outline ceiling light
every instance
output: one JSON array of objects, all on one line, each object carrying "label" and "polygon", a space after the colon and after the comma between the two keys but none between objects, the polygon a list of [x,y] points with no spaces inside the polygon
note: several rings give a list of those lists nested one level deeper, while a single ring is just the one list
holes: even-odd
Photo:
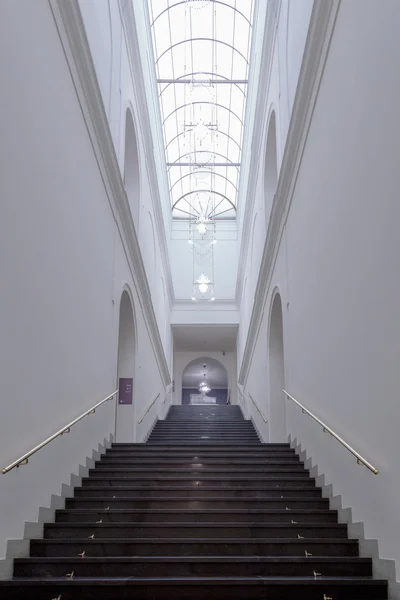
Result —
[{"label": "ceiling light", "polygon": [[207,228],[205,223],[203,222],[199,222],[197,225],[197,231],[202,235],[203,235],[207,232]]},{"label": "ceiling light", "polygon": [[204,295],[207,291],[211,282],[207,275],[201,274],[199,278],[196,281],[196,285],[198,286],[199,290]]}]

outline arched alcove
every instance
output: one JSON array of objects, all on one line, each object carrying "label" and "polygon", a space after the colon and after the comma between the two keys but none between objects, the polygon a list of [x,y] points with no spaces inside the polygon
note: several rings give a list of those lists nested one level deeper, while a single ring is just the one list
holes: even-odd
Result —
[{"label": "arched alcove", "polygon": [[203,380],[211,388],[205,397],[215,398],[215,404],[227,405],[229,384],[228,379],[228,372],[224,365],[216,359],[207,356],[203,356],[190,361],[186,366],[183,372],[182,379],[182,404],[186,405],[191,403],[191,395],[193,397],[200,394],[198,386]]},{"label": "arched alcove", "polygon": [[286,408],[283,390],[285,386],[284,357],[283,329],[282,308],[282,304],[280,294],[276,293],[273,302],[270,319],[269,336],[269,367],[270,389],[270,405],[269,416],[270,442],[274,443],[281,442],[286,442]]},{"label": "arched alcove", "polygon": [[276,133],[276,121],[275,112],[273,111],[270,117],[268,129],[265,160],[264,179],[264,186],[266,225],[267,230],[274,197],[276,191],[278,175],[277,166],[277,156]]},{"label": "arched alcove", "polygon": [[119,390],[116,418],[116,442],[135,442],[134,380],[135,358],[135,329],[133,307],[128,291],[124,290],[121,297],[119,316],[118,356],[117,377],[117,383]]},{"label": "arched alcove", "polygon": [[139,229],[140,199],[139,160],[135,130],[132,115],[130,109],[127,109],[126,114],[125,137],[124,179],[124,183],[130,206],[132,216],[135,226],[138,235]]}]

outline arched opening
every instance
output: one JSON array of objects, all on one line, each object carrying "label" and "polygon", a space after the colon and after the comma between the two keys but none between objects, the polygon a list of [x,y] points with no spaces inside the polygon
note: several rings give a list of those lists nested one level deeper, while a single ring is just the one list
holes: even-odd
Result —
[{"label": "arched opening", "polygon": [[124,183],[130,206],[132,216],[137,233],[139,229],[140,199],[139,172],[139,164],[136,138],[132,115],[129,109],[126,112],[125,141],[124,176]]},{"label": "arched opening", "polygon": [[278,175],[277,166],[276,128],[276,123],[275,112],[272,112],[269,123],[267,139],[266,155],[265,160],[264,182],[265,198],[265,203],[266,229],[268,225],[271,211],[274,197],[276,191]]},{"label": "arched opening", "polygon": [[269,367],[270,389],[270,407],[269,414],[270,442],[274,443],[281,442],[286,442],[286,416],[285,399],[283,391],[285,384],[284,361],[283,326],[281,296],[277,293],[274,298],[273,303],[270,320],[269,341]]},{"label": "arched opening", "polygon": [[135,438],[134,391],[135,344],[135,331],[133,311],[131,300],[126,289],[122,294],[120,303],[119,324],[118,353],[117,382],[119,390],[116,418],[116,442],[134,442]]},{"label": "arched opening", "polygon": [[[182,379],[182,405],[199,404],[213,404],[226,405],[228,402],[228,391],[229,387],[227,370],[221,362],[211,357],[204,356],[196,359],[188,363],[183,372]],[[207,392],[202,394],[199,389],[200,383],[206,383],[209,389]]]}]

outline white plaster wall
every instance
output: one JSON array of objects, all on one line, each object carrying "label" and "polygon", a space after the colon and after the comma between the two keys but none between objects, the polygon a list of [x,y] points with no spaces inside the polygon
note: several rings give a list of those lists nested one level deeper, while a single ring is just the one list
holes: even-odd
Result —
[{"label": "white plaster wall", "polygon": [[[156,393],[164,391],[151,340],[135,289],[135,285],[111,211],[110,206],[49,4],[46,0],[24,3],[8,0],[0,3],[0,34],[4,50],[0,55],[2,94],[0,153],[0,271],[1,275],[0,316],[1,343],[0,378],[2,384],[0,430],[0,455],[5,466],[116,389],[119,299],[125,285],[132,290],[136,317],[138,354],[134,395],[136,399],[136,423]],[[7,539],[22,537],[24,521],[35,520],[39,505],[49,505],[51,493],[59,493],[60,487],[103,439],[114,432],[115,404],[109,403],[74,428],[72,433],[57,440],[30,460],[29,465],[0,476],[0,558],[4,555]],[[136,440],[142,440],[155,415],[153,408],[136,432]]]},{"label": "white plaster wall", "polygon": [[[283,155],[301,64],[313,4],[313,0],[282,0],[277,6],[277,21],[273,30],[273,40],[269,66],[266,62],[260,65],[260,70],[270,69],[267,81],[267,88],[263,94],[266,98],[263,113],[255,113],[256,106],[254,99],[249,109],[249,123],[254,123],[254,127],[263,129],[260,148],[260,160],[251,166],[251,177],[255,178],[255,196],[241,198],[249,213],[247,217],[250,224],[248,231],[249,241],[244,240],[244,248],[238,260],[246,261],[242,279],[246,284],[242,291],[241,306],[241,330],[239,336],[239,348],[238,356],[240,361],[245,346],[263,250],[272,206],[271,199],[267,201],[265,191],[265,168],[268,132],[272,113],[275,115],[278,177]],[[259,5],[255,15],[257,20],[256,29],[262,29],[267,15],[264,6]],[[240,227],[240,240],[244,230]]]},{"label": "white plaster wall", "polygon": [[353,507],[353,521],[364,521],[365,537],[378,539],[381,558],[395,559],[400,566],[398,502],[400,475],[398,460],[400,449],[398,434],[400,405],[397,399],[399,383],[400,329],[397,316],[400,299],[400,287],[397,275],[399,248],[398,158],[400,154],[399,81],[394,75],[398,71],[400,6],[397,0],[387,0],[383,3],[367,0],[361,4],[345,0],[341,3],[285,230],[271,282],[263,318],[246,383],[246,390],[261,389],[269,378],[264,374],[267,321],[273,291],[278,285],[282,292],[286,386],[291,393],[380,469],[378,477],[357,464],[350,454],[292,404],[287,405],[287,431],[296,438],[333,485],[334,493],[342,495],[343,505]]},{"label": "white plaster wall", "polygon": [[174,382],[175,390],[173,394],[173,403],[180,405],[182,400],[182,379],[183,373],[187,365],[192,361],[198,358],[207,357],[213,358],[217,360],[226,368],[228,375],[228,385],[230,393],[230,398],[231,404],[237,404],[237,391],[236,384],[237,380],[236,361],[236,352],[226,352],[224,356],[221,352],[178,352],[174,351]]},{"label": "white plaster wall", "polygon": [[[148,281],[154,301],[154,306],[165,352],[171,345],[168,326],[170,308],[167,287],[166,291],[167,301],[161,304],[158,299],[163,296],[163,288],[161,278],[166,282],[169,274],[165,272],[154,214],[155,211],[153,193],[150,183],[149,165],[146,156],[143,126],[140,117],[142,108],[138,104],[138,91],[135,86],[144,84],[138,83],[133,72],[134,65],[122,20],[123,14],[119,2],[107,0],[80,0],[80,7],[110,127],[114,140],[122,177],[124,173],[125,151],[126,115],[127,108],[131,111],[135,129],[139,160],[140,184],[140,196],[138,213],[134,205],[132,212],[144,262]],[[145,38],[144,16],[140,1],[134,5],[137,22],[134,34]],[[150,131],[145,134],[151,138]],[[125,28],[130,26],[127,20]],[[152,90],[147,90],[150,96]],[[142,59],[147,60],[147,56]]]},{"label": "white plaster wall", "polygon": [[[215,238],[217,242],[214,247],[214,289],[216,301],[229,299],[234,300],[237,273],[238,257],[238,248],[236,227],[235,222],[217,223]],[[171,242],[171,265],[175,296],[178,300],[189,300],[193,295],[193,252],[188,242],[189,234],[187,223],[174,223]],[[203,267],[204,274],[212,278],[212,264]],[[195,267],[201,271],[201,267]]]},{"label": "white plaster wall", "polygon": [[79,0],[80,8],[84,22],[92,56],[102,94],[105,109],[108,117],[110,116],[111,100],[111,87],[113,66],[113,48],[115,43],[111,24],[111,5],[109,0]]}]

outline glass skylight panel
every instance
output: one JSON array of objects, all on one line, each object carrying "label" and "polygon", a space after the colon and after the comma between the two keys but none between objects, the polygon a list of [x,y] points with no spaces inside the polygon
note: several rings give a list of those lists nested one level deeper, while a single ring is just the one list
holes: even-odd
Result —
[{"label": "glass skylight panel", "polygon": [[209,219],[235,219],[240,166],[251,38],[252,0],[148,0],[156,66],[160,104],[173,217],[187,219],[192,210],[206,211]]}]

